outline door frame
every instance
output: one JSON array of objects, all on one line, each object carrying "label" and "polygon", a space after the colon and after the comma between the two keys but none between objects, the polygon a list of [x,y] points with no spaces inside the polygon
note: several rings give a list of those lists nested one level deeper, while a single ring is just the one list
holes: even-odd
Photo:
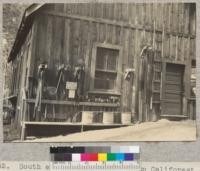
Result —
[{"label": "door frame", "polygon": [[[182,103],[182,107],[181,112],[182,112],[180,116],[185,116],[186,114],[185,109],[187,109],[187,99],[188,99],[186,93],[185,81],[187,76],[185,71],[186,69],[186,62],[177,61],[173,61],[165,60],[163,62],[162,60],[162,65],[161,82],[161,92],[160,96],[161,94],[160,100],[161,98],[161,116],[163,115],[163,111],[162,109],[164,104],[164,100],[165,88],[166,74],[166,70],[167,64],[173,64],[183,66],[183,90]],[[183,101],[185,101],[186,99],[186,102]]]}]

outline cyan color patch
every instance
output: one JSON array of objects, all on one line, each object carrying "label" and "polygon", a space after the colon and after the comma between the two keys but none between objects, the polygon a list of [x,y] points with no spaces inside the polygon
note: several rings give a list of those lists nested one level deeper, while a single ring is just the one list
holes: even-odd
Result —
[{"label": "cyan color patch", "polygon": [[116,153],[116,155],[115,156],[117,161],[124,161],[124,153]]}]

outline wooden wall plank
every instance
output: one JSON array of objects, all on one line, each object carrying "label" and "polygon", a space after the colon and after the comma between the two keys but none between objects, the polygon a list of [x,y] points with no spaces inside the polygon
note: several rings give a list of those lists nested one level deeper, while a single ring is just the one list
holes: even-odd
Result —
[{"label": "wooden wall plank", "polygon": [[[137,62],[135,56],[135,38],[136,40],[135,35],[135,33],[136,31],[132,29],[131,31],[130,29],[129,49],[129,62],[127,63],[130,63],[130,67],[136,69],[136,65],[135,63]],[[131,89],[130,92],[132,92],[131,97],[131,109],[132,115],[134,118],[134,120],[136,116],[135,112],[136,114],[136,107],[135,109],[136,105],[136,72],[134,72],[133,79],[132,77],[130,88]]]},{"label": "wooden wall plank", "polygon": [[63,60],[61,54],[62,56],[61,52],[63,48],[63,40],[64,30],[63,26],[64,20],[61,18],[56,18],[56,23],[55,36],[55,40],[53,41],[56,41],[54,48],[56,49],[55,58],[58,59],[59,65],[63,63]]},{"label": "wooden wall plank", "polygon": [[[187,116],[188,116],[188,99],[190,98],[191,92],[191,86],[190,82],[191,76],[191,58],[187,58],[186,60],[185,71],[186,71],[188,72],[184,72],[184,89],[183,104],[183,114]],[[191,38],[188,42],[188,47],[191,47]]]},{"label": "wooden wall plank", "polygon": [[139,17],[140,10],[139,5],[137,2],[135,5],[135,25],[139,25],[139,19],[140,15]]},{"label": "wooden wall plank", "polygon": [[112,44],[112,36],[113,26],[111,25],[107,25],[107,34],[108,32],[107,37],[108,35],[107,42],[110,44]]},{"label": "wooden wall plank", "polygon": [[196,59],[195,54],[196,56],[196,52],[195,41],[197,40],[193,39],[190,39],[190,59]]},{"label": "wooden wall plank", "polygon": [[47,26],[46,33],[47,34],[46,39],[46,43],[45,41],[46,47],[46,52],[45,52],[48,64],[49,67],[51,68],[53,64],[52,63],[52,59],[51,61],[52,57],[51,51],[52,47],[52,39],[53,27],[53,23],[52,16],[47,16],[46,18],[47,22]]},{"label": "wooden wall plank", "polygon": [[158,24],[158,29],[161,30],[162,30],[163,14],[163,4],[160,4],[160,2],[157,6],[158,18],[158,22],[157,20]]},{"label": "wooden wall plank", "polygon": [[144,3],[142,3],[141,6],[141,24],[143,27],[144,29],[145,25],[145,9],[146,11],[145,7],[146,7]]},{"label": "wooden wall plank", "polygon": [[112,4],[109,4],[110,9],[109,12],[109,17],[112,21],[114,18],[114,4],[110,3]]},{"label": "wooden wall plank", "polygon": [[71,10],[70,5],[66,3],[65,2],[63,12],[67,14],[68,14],[72,13],[70,12]]},{"label": "wooden wall plank", "polygon": [[171,9],[170,7],[171,12],[170,17],[170,32],[174,32],[174,17],[175,19],[174,10],[175,8],[173,3],[171,3]]},{"label": "wooden wall plank", "polygon": [[118,14],[118,3],[114,3],[113,6],[114,4],[113,11],[113,20],[117,20],[118,16],[117,18]]},{"label": "wooden wall plank", "polygon": [[79,60],[80,58],[83,62],[84,60],[84,51],[83,48],[84,50],[83,37],[85,33],[85,28],[84,30],[85,26],[85,21],[81,21],[80,19],[80,24],[79,37],[78,54]]},{"label": "wooden wall plank", "polygon": [[150,17],[151,15],[150,21],[150,25],[151,27],[149,28],[153,29],[154,25],[154,8],[153,3],[150,3]]},{"label": "wooden wall plank", "polygon": [[120,41],[120,35],[119,37],[120,33],[120,27],[116,26],[115,29],[115,36],[112,38],[115,39],[115,44],[119,45]]},{"label": "wooden wall plank", "polygon": [[[128,51],[129,45],[129,37],[130,33],[129,29],[123,29],[123,36],[122,40],[123,48],[123,55],[122,62],[123,74],[125,71],[129,66],[128,62],[128,58],[129,54],[128,55],[129,49]],[[123,111],[125,112],[130,111],[129,100],[130,100],[129,97],[130,99],[129,93],[130,87],[129,89],[130,84],[129,82],[123,79],[123,81],[122,86],[123,84],[122,91],[122,97]]]},{"label": "wooden wall plank", "polygon": [[144,5],[146,6],[145,18],[145,23],[143,23],[147,26],[146,27],[150,28],[151,18],[151,5],[152,4],[148,3]]},{"label": "wooden wall plank", "polygon": [[40,39],[40,40],[41,41],[37,42],[39,46],[38,47],[39,54],[38,58],[39,56],[39,60],[40,62],[44,61],[48,61],[47,60],[45,52],[46,46],[46,42],[45,44],[47,34],[46,31],[47,27],[46,29],[47,24],[47,20],[45,16],[42,16],[39,20],[39,34],[38,32]]},{"label": "wooden wall plank", "polygon": [[136,20],[135,22],[136,18],[136,4],[135,3],[131,3],[129,6],[130,10],[129,8],[129,17],[130,23],[135,24]]},{"label": "wooden wall plank", "polygon": [[96,24],[97,34],[97,42],[100,42],[100,23],[98,23]]},{"label": "wooden wall plank", "polygon": [[70,49],[71,51],[70,46],[70,39],[71,33],[70,35],[71,29],[71,23],[70,19],[65,19],[64,24],[64,33],[63,48],[63,61],[65,64],[69,64],[70,60]]},{"label": "wooden wall plank", "polygon": [[103,3],[102,12],[103,16],[102,14],[102,18],[106,18],[107,16],[107,11],[106,7],[107,9],[106,3]]},{"label": "wooden wall plank", "polygon": [[177,5],[174,3],[172,5],[172,18],[173,16],[172,21],[172,32],[176,32],[176,31],[177,23],[176,25],[177,20],[177,16],[176,13],[177,15],[176,10]]},{"label": "wooden wall plank", "polygon": [[80,39],[79,34],[80,24],[80,20],[72,20],[71,27],[72,31],[73,30],[71,34],[72,35],[70,41],[70,43],[71,47],[70,45],[71,50],[70,59],[72,66],[76,65],[77,62],[79,57],[78,54],[79,56],[78,51],[79,41]]},{"label": "wooden wall plank", "polygon": [[180,61],[179,60],[181,59],[181,54],[182,56],[181,51],[181,37],[176,37],[177,49],[176,60]]},{"label": "wooden wall plank", "polygon": [[138,14],[138,24],[141,25],[143,24],[143,8],[142,10],[143,6],[140,2],[138,5],[137,16]]},{"label": "wooden wall plank", "polygon": [[169,32],[170,26],[170,4],[168,3],[163,7],[165,8],[164,21],[164,25],[165,27],[164,28],[166,32]]},{"label": "wooden wall plank", "polygon": [[189,6],[188,5],[184,5],[184,33],[187,34],[189,33]]},{"label": "wooden wall plank", "polygon": [[123,3],[122,6],[122,20],[127,22],[128,20],[128,16],[129,12],[128,11],[128,3]]},{"label": "wooden wall plank", "polygon": [[99,31],[100,31],[99,34],[99,42],[103,43],[105,40],[105,25],[104,24],[100,24],[99,28],[100,26]]},{"label": "wooden wall plank", "polygon": [[134,56],[135,52],[134,49],[135,51],[134,46],[135,35],[133,34],[135,34],[133,29],[130,29],[129,32],[130,32],[129,35],[129,43],[128,52],[129,50],[128,57],[128,64],[130,68],[133,68],[134,66]]},{"label": "wooden wall plank", "polygon": [[169,32],[170,28],[170,4],[168,3],[163,7],[165,8],[164,21],[165,21],[164,28],[166,33]]},{"label": "wooden wall plank", "polygon": [[[128,53],[128,67],[130,68],[134,68],[134,52],[135,54],[134,49],[134,30],[130,29],[129,30],[129,38]],[[135,93],[134,78],[134,74],[133,77],[130,79],[129,84],[128,90],[129,102],[129,109],[132,113],[133,117],[134,116],[135,110]]]},{"label": "wooden wall plank", "polygon": [[157,24],[158,26],[157,16],[158,18],[157,13],[157,4],[153,4],[153,24],[155,22],[154,26],[152,27],[155,27],[156,30],[158,28]]},{"label": "wooden wall plank", "polygon": [[88,40],[88,36],[89,32],[88,34],[89,27],[89,23],[85,21],[84,20],[83,27],[83,35],[82,39],[83,37],[82,44],[82,48],[83,46],[82,52],[84,54],[82,54],[85,62],[86,58],[87,46]]},{"label": "wooden wall plank", "polygon": [[184,42],[183,51],[183,56],[182,61],[186,61],[184,60],[187,59],[187,53],[188,55],[187,48],[188,43],[186,38],[184,38]]},{"label": "wooden wall plank", "polygon": [[143,3],[143,23],[144,27],[147,27],[148,23],[147,19],[148,19],[147,9],[148,11],[147,6],[147,4]]},{"label": "wooden wall plank", "polygon": [[185,21],[184,16],[184,4],[181,4],[181,33],[184,33],[184,24],[185,26],[184,19]]},{"label": "wooden wall plank", "polygon": [[118,3],[118,7],[117,10],[118,8],[117,13],[118,11],[117,19],[118,21],[122,20],[122,3]]},{"label": "wooden wall plank", "polygon": [[[58,12],[60,12],[64,11],[64,5],[61,3],[55,3],[54,6],[54,10]],[[77,5],[78,5],[78,4],[77,3]]]},{"label": "wooden wall plank", "polygon": [[116,36],[117,38],[116,31],[116,26],[112,26],[112,39],[111,44],[116,44]]},{"label": "wooden wall plank", "polygon": [[87,81],[91,79],[90,74],[90,68],[89,64],[91,52],[92,50],[92,45],[93,47],[91,37],[92,36],[91,31],[92,33],[92,22],[89,22],[88,24],[88,28],[87,32],[88,30],[87,39],[86,53],[85,56],[85,83],[86,83],[84,87],[85,92],[86,91],[89,90],[89,81]]},{"label": "wooden wall plank", "polygon": [[180,47],[181,51],[180,50],[180,55],[179,60],[184,62],[184,48],[185,44],[184,46],[185,42],[185,41],[183,37],[181,37],[181,38],[180,42],[181,40],[180,45],[181,43]]},{"label": "wooden wall plank", "polygon": [[[178,32],[180,23],[179,22],[179,4],[177,3],[175,3],[174,6],[175,7],[174,12],[175,17],[174,18],[174,32],[178,33],[176,32]],[[178,24],[177,22],[178,20]]]}]

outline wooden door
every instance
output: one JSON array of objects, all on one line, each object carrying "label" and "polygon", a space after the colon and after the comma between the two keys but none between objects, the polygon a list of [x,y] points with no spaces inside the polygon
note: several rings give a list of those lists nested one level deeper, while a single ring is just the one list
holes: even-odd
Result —
[{"label": "wooden door", "polygon": [[183,91],[183,79],[184,69],[184,65],[172,64],[167,63],[166,66],[166,70],[165,81],[162,83],[164,84],[163,89],[162,106],[162,115],[177,116],[182,115],[182,109]]}]

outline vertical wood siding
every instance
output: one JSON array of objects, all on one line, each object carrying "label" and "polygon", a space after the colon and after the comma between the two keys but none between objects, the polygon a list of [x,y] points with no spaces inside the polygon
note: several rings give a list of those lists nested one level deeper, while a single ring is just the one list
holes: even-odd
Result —
[{"label": "vertical wood siding", "polygon": [[[113,4],[105,3],[84,3],[82,4],[56,4],[46,5],[36,19],[34,24],[37,24],[38,28],[37,36],[35,37],[36,41],[35,58],[36,62],[35,69],[44,58],[53,70],[55,70],[57,65],[64,63],[74,66],[76,65],[78,60],[81,59],[85,62],[86,72],[85,91],[89,91],[91,61],[93,45],[97,42],[100,43],[105,43],[121,46],[123,50],[122,61],[122,67],[124,71],[127,68],[135,68],[136,72],[138,72],[138,60],[142,47],[146,45],[151,45],[155,44],[155,49],[160,52],[158,57],[176,62],[188,62],[191,58],[195,58],[195,24],[193,15],[189,4],[165,3],[167,4],[145,4],[139,3],[135,4],[117,3]],[[137,110],[137,103],[134,103],[138,97],[137,90],[138,90],[137,75],[135,75],[133,83],[122,79],[122,110],[125,111]],[[152,33],[155,29],[155,35]],[[69,16],[76,16],[74,18]]]}]

